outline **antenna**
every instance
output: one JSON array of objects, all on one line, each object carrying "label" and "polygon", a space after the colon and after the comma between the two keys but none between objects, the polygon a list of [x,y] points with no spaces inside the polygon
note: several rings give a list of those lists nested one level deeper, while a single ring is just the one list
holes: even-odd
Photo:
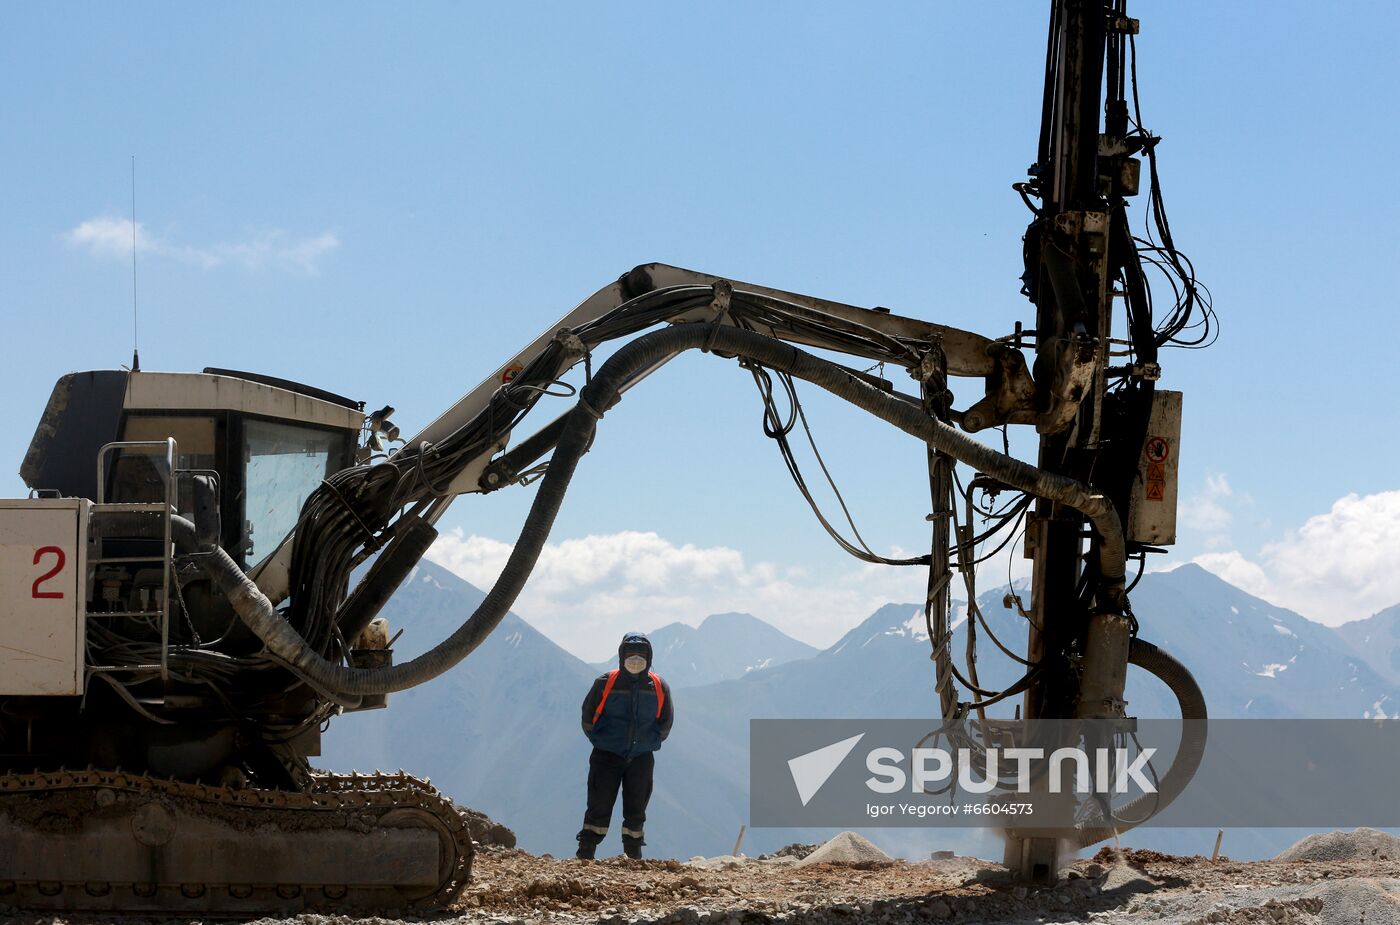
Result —
[{"label": "antenna", "polygon": [[131,158],[131,215],[132,237],[132,287],[133,309],[133,354],[131,370],[135,372],[140,372],[139,359],[139,336],[137,302],[137,286],[136,269],[137,247],[136,202],[136,178],[135,159],[134,154]]}]

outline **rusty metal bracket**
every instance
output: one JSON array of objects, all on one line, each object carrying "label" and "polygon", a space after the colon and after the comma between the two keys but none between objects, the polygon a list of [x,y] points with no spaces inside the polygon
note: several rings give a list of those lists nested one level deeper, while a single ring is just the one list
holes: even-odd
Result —
[{"label": "rusty metal bracket", "polygon": [[701,350],[706,353],[711,352],[718,328],[729,314],[733,288],[732,283],[725,279],[716,279],[712,285],[713,296],[709,307],[714,314],[712,321],[714,327]]}]

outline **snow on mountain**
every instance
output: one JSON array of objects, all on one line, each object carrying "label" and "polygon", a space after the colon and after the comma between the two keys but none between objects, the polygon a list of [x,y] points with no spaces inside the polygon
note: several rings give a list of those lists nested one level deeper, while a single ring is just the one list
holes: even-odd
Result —
[{"label": "snow on mountain", "polygon": [[1366,664],[1393,684],[1400,685],[1400,603],[1376,614],[1369,618],[1344,624],[1336,628],[1337,632]]},{"label": "snow on mountain", "polygon": [[[673,622],[649,633],[653,647],[655,668],[674,689],[740,678],[749,673],[815,655],[819,650],[789,636],[762,620],[747,613],[724,613],[707,616],[698,627]],[[616,667],[616,658],[594,664],[595,669],[601,671]]]},{"label": "snow on mountain", "polygon": [[[1147,575],[1132,595],[1133,607],[1142,625],[1141,635],[1169,651],[1189,667],[1204,691],[1212,718],[1362,718],[1393,714],[1400,706],[1400,695],[1395,685],[1369,666],[1337,631],[1247,594],[1197,565],[1185,565],[1173,571]],[[1129,699],[1142,715],[1175,715],[1164,687],[1130,673]]]}]

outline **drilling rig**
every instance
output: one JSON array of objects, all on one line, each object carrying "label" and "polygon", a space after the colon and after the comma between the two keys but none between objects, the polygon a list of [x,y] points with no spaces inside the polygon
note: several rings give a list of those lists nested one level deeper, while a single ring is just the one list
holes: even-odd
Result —
[{"label": "drilling rig", "polygon": [[[1062,418],[1039,423],[1038,469],[1094,486],[1123,528],[1126,557],[1140,560],[1174,542],[1182,393],[1160,389],[1159,351],[1167,346],[1201,347],[1216,336],[1209,294],[1197,281],[1190,261],[1175,248],[1163,201],[1156,160],[1157,137],[1145,130],[1138,95],[1135,40],[1140,23],[1127,15],[1126,1],[1055,0],[1051,10],[1039,148],[1027,182],[1015,184],[1036,215],[1025,233],[1023,291],[1035,305],[1035,380],[1070,390]],[[1024,694],[1026,718],[1123,718],[1125,674],[1130,661],[1160,677],[1177,696],[1188,735],[1165,793],[1178,792],[1192,774],[1204,748],[1205,703],[1189,673],[1166,654],[1137,638],[1138,622],[1125,595],[1114,589],[1098,601],[1086,593],[1107,560],[1084,552],[1103,548],[1103,533],[1086,538],[1083,512],[1041,497],[1027,521],[1027,552],[1034,564],[1027,660],[1044,667]],[[1059,837],[1009,834],[1006,863],[1028,878],[1043,881],[1056,875],[1063,843]],[[1155,319],[1148,274],[1160,270],[1177,296],[1169,311]],[[1142,236],[1131,230],[1129,202],[1143,187],[1143,160],[1148,165],[1148,216]],[[1119,338],[1112,329],[1119,302],[1126,330]],[[1087,843],[1081,832],[1066,833],[1072,842]]]},{"label": "drilling rig", "polygon": [[[1187,670],[1142,638],[1129,599],[1128,566],[1173,543],[1181,394],[1158,388],[1160,349],[1208,343],[1213,318],[1207,295],[1171,239],[1156,173],[1157,138],[1144,129],[1137,101],[1133,21],[1121,1],[1053,0],[1038,158],[1018,191],[1034,214],[1024,238],[1024,289],[1035,318],[995,336],[657,263],[637,266],[581,303],[416,435],[402,441],[387,408],[366,416],[364,404],[296,382],[212,367],[200,373],[100,371],[68,374],[56,384],[21,470],[32,497],[0,502],[0,846],[0,903],[38,909],[217,913],[443,908],[470,878],[471,832],[450,800],[410,774],[332,775],[312,770],[323,726],[339,713],[385,707],[387,695],[430,681],[467,657],[502,619],[531,574],[577,466],[620,396],[680,353],[694,349],[738,365],[760,385],[767,427],[788,452],[773,382],[795,396],[798,381],[823,389],[915,438],[928,458],[933,523],[930,554],[896,561],[850,545],[866,561],[929,567],[928,614],[940,721],[955,725],[1019,696],[1025,717],[1127,720],[1123,686],[1130,663],[1161,677],[1176,692],[1184,719],[1204,720],[1206,707]],[[457,497],[538,481],[532,506],[499,580],[457,631],[421,656],[396,665],[376,615],[435,540],[437,523]],[[955,569],[971,584],[980,543],[1022,521],[1033,570],[1024,678],[1002,691],[986,690],[951,657],[950,588]],[[1031,880],[1055,877],[1066,844],[1089,845],[1122,829],[1110,822],[1068,831],[1009,830],[1007,862]],[[1040,443],[1034,464],[976,437],[1012,426],[1034,426]],[[1191,777],[1205,740],[1188,737],[1163,781],[1164,804]],[[543,396],[574,397],[570,410],[517,440]],[[986,528],[974,531],[972,499],[1010,493]],[[1166,274],[1176,297],[1169,310],[1154,312],[1147,274]],[[1144,182],[1150,187],[1144,232],[1132,231],[1128,205]],[[953,377],[982,384],[975,402],[954,408]],[[874,368],[904,368],[913,386],[889,381]]]}]

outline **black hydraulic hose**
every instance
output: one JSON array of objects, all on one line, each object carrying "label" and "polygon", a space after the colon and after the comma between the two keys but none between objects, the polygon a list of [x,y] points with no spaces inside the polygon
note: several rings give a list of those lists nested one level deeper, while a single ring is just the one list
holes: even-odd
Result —
[{"label": "black hydraulic hose", "polygon": [[360,669],[344,667],[324,659],[276,611],[266,597],[221,549],[203,558],[204,566],[228,597],[236,612],[272,652],[324,688],[348,694],[387,693],[410,688],[444,673],[476,649],[510,609],[539,557],[578,461],[590,446],[597,423],[631,381],[688,349],[707,349],[723,355],[741,356],[812,382],[962,461],[1010,485],[1078,509],[1093,522],[1100,535],[1100,570],[1109,599],[1121,601],[1125,567],[1123,538],[1117,515],[1107,500],[1073,479],[1048,473],[991,449],[826,361],[766,335],[725,325],[683,324],[645,335],[620,348],[585,386],[565,426],[508,562],[480,606],[454,633],[436,647],[401,665]]},{"label": "black hydraulic hose", "polygon": [[1114,819],[1124,818],[1122,825],[1100,826],[1080,830],[1075,837],[1078,846],[1082,848],[1113,837],[1131,829],[1156,815],[1180,795],[1197,771],[1204,753],[1207,739],[1207,708],[1203,694],[1189,670],[1173,656],[1149,642],[1134,638],[1129,649],[1129,663],[1144,669],[1167,685],[1176,698],[1182,721],[1182,736],[1171,766],[1157,781],[1157,794],[1144,794],[1113,811]]},{"label": "black hydraulic hose", "polygon": [[[195,523],[181,516],[172,514],[170,518],[170,539],[178,554],[199,555],[205,570],[225,592],[247,578],[242,570],[223,549],[202,539]],[[93,513],[90,524],[90,535],[101,538],[111,537],[163,541],[165,537],[163,520],[159,515],[143,512],[97,510]],[[359,706],[362,698],[342,695],[317,684],[314,680],[303,677],[304,681],[317,690],[324,698],[350,708]],[[137,706],[139,712],[146,713]]]},{"label": "black hydraulic hose", "polygon": [[437,529],[411,513],[400,518],[395,524],[395,538],[380,554],[349,598],[342,604],[336,616],[340,637],[351,645],[368,626],[413,570],[438,536]]}]

